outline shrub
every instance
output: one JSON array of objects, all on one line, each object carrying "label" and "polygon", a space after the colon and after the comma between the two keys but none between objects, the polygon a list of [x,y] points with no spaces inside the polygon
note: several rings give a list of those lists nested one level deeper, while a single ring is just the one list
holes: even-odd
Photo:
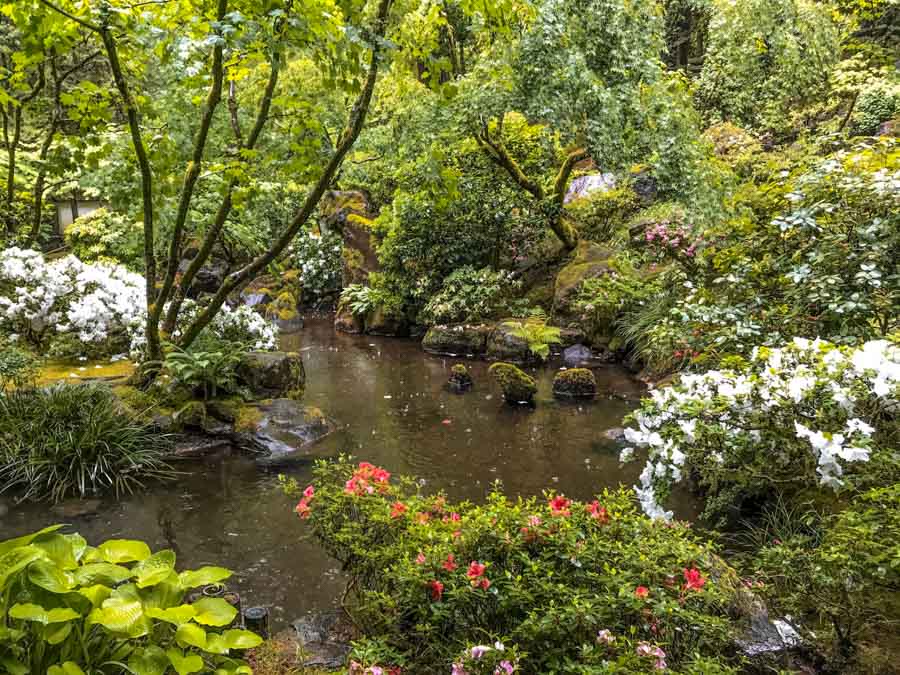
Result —
[{"label": "shrub", "polygon": [[744,504],[760,505],[780,494],[790,500],[825,488],[837,492],[897,479],[898,463],[894,449],[899,431],[895,411],[900,395],[900,347],[885,340],[869,342],[858,348],[839,347],[823,341],[797,338],[782,348],[758,348],[747,363],[737,360],[723,369],[682,376],[678,384],[655,390],[631,419],[638,427],[625,430],[626,441],[650,451],[637,492],[646,513],[655,517],[671,517],[660,505],[672,485],[690,476],[706,497],[706,515],[721,517]]},{"label": "shrub", "polygon": [[216,397],[219,393],[234,392],[236,385],[236,369],[243,355],[247,350],[246,346],[240,343],[215,340],[205,340],[191,346],[188,350],[183,350],[174,345],[168,345],[163,364],[164,371],[171,376],[174,382],[201,394],[204,400]]},{"label": "shrub", "polygon": [[190,605],[183,601],[188,590],[227,579],[232,573],[220,567],[203,567],[194,571],[175,571],[176,553],[167,549],[154,553],[141,541],[109,540],[93,548],[78,534],[61,534],[57,525],[33,534],[0,543],[0,586],[3,629],[0,633],[0,661],[6,673],[21,674],[73,675],[108,672],[165,673],[171,668],[180,673],[250,674],[252,670],[230,653],[258,646],[263,640],[249,631],[229,629],[238,611],[221,598],[203,598]]},{"label": "shrub", "polygon": [[581,236],[587,239],[603,243],[608,242],[636,211],[638,207],[638,199],[633,189],[627,185],[605,190],[596,190],[585,197],[574,200],[565,208],[576,222]]},{"label": "shrub", "polygon": [[878,133],[881,124],[889,120],[900,112],[900,84],[883,81],[877,81],[873,84],[863,89],[859,95],[853,115],[853,129],[855,133],[862,135],[874,135]]},{"label": "shrub", "polygon": [[169,478],[174,474],[166,461],[169,439],[130,419],[109,388],[101,385],[60,385],[42,389],[18,390],[0,396],[0,492],[19,491],[22,499],[58,501],[69,496],[85,497],[111,491],[118,495],[134,491],[148,481]]},{"label": "shrub", "polygon": [[507,312],[512,309],[510,301],[518,286],[509,273],[503,271],[495,272],[488,268],[476,269],[470,266],[462,266],[444,279],[440,290],[429,300],[421,314],[422,321],[428,325],[453,323],[478,322]]},{"label": "shrub", "polygon": [[[865,640],[878,645],[893,629],[895,608],[891,599],[900,585],[900,484],[872,490],[859,496],[841,513],[822,520],[806,516],[807,526],[792,531],[774,530],[755,555],[756,576],[764,582],[772,606],[802,618],[805,639],[823,647],[831,657],[833,672],[848,672],[848,662],[866,656],[857,651]],[[877,667],[867,668],[863,663],[858,672],[881,672]]]},{"label": "shrub", "polygon": [[295,238],[288,251],[288,262],[292,268],[301,271],[301,281],[304,300],[308,302],[317,300],[337,292],[341,285],[342,257],[342,241],[339,235],[333,234],[317,235],[309,231],[303,231]]},{"label": "shrub", "polygon": [[141,269],[143,264],[143,230],[141,224],[102,207],[93,212],[77,219],[66,229],[64,237],[66,245],[70,248],[72,254],[84,263],[92,263],[121,264],[130,269]]},{"label": "shrub", "polygon": [[489,371],[501,389],[505,401],[512,404],[523,403],[530,403],[537,391],[535,380],[513,364],[499,362],[491,365]]},{"label": "shrub", "polygon": [[[713,573],[713,552],[684,525],[657,523],[640,515],[628,491],[605,492],[587,504],[551,492],[540,498],[511,500],[495,489],[483,505],[449,503],[443,495],[422,495],[413,479],[392,480],[388,472],[364,462],[354,467],[346,457],[338,462],[318,462],[313,485],[305,489],[296,510],[348,575],[349,612],[367,637],[368,656],[350,656],[371,666],[375,658],[375,644],[385,653],[381,667],[397,664],[400,656],[408,672],[495,673],[512,672],[502,662],[523,672],[624,672],[651,672],[666,665],[677,674],[698,656],[715,659],[728,642],[729,628],[724,614],[729,582]],[[289,491],[299,491],[296,483],[288,483]]]},{"label": "shrub", "polygon": [[142,321],[144,306],[144,280],[120,266],[101,264],[86,264],[71,256],[47,262],[39,252],[13,247],[0,251],[0,328],[36,346],[45,344],[47,337],[72,333],[79,341],[110,353],[127,345],[127,332]]},{"label": "shrub", "polygon": [[29,352],[10,346],[4,346],[0,351],[0,394],[11,388],[20,389],[34,384],[39,362],[37,358]]}]

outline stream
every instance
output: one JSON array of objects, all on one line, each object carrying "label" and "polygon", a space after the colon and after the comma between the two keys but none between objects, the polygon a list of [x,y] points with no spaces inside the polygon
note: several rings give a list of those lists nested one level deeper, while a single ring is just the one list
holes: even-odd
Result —
[{"label": "stream", "polygon": [[[283,349],[302,352],[307,374],[305,404],[316,406],[337,423],[338,430],[314,446],[314,456],[331,457],[345,451],[399,474],[410,473],[426,480],[425,490],[445,489],[452,499],[482,500],[493,481],[501,481],[508,495],[539,495],[543,489],[554,488],[573,498],[586,498],[606,487],[635,483],[642,463],[620,467],[617,444],[604,436],[604,430],[621,425],[622,417],[635,407],[645,387],[622,368],[610,365],[595,370],[600,396],[588,403],[559,403],[551,397],[551,379],[561,364],[557,361],[533,371],[539,386],[535,409],[507,407],[490,383],[486,362],[468,362],[476,386],[461,396],[444,390],[451,366],[459,360],[424,354],[416,340],[336,334],[330,316],[308,318],[302,331],[281,336]],[[7,497],[0,505],[0,541],[64,521],[95,545],[108,538],[145,539],[152,549],[171,548],[177,553],[179,570],[219,564],[235,571],[228,585],[242,593],[244,604],[269,606],[274,630],[307,612],[333,608],[344,585],[339,569],[306,533],[293,511],[294,501],[279,489],[277,472],[293,475],[303,486],[310,478],[311,464],[303,463],[266,471],[250,457],[230,453],[177,465],[185,474],[177,481],[149,486],[147,491],[118,500],[106,499],[95,512],[81,515],[52,510],[45,505],[17,505]],[[675,502],[676,514],[686,517],[693,515],[690,501],[683,498]]]}]

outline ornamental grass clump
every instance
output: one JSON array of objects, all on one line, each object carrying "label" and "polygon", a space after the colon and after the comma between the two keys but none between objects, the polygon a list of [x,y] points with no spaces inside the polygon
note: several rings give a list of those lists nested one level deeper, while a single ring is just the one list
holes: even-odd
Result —
[{"label": "ornamental grass clump", "polygon": [[684,524],[656,522],[642,515],[628,490],[606,491],[586,503],[550,491],[541,498],[511,499],[494,488],[484,504],[452,503],[442,494],[424,495],[413,478],[396,478],[383,469],[343,457],[336,462],[318,462],[313,483],[304,489],[289,480],[288,489],[300,496],[296,511],[329,553],[341,563],[349,581],[346,607],[366,638],[350,657],[364,668],[403,666],[403,672],[472,674],[495,673],[600,672],[606,662],[620,672],[652,672],[664,666],[674,673],[689,671],[699,658],[714,665],[694,672],[732,672],[723,655],[731,637],[726,612],[734,577],[706,544]]},{"label": "ornamental grass clump", "polygon": [[117,496],[135,491],[150,481],[171,478],[175,473],[166,461],[170,448],[170,439],[131,418],[108,387],[100,385],[70,385],[60,384],[41,389],[16,390],[0,396],[0,492],[11,492],[22,500],[44,500],[56,502],[68,497],[86,497],[111,492]]},{"label": "ornamental grass clump", "polygon": [[[870,341],[857,348],[840,347],[826,341],[797,338],[781,348],[757,347],[748,361],[733,359],[719,370],[682,375],[678,384],[655,390],[631,418],[635,426],[625,431],[626,441],[650,452],[636,491],[647,515],[666,519],[672,516],[662,505],[673,485],[691,476],[706,498],[706,516],[722,518],[746,505],[758,509],[778,495],[790,500],[812,496],[822,499],[865,488],[897,482],[900,470],[896,449],[900,433],[897,411],[900,400],[900,345],[887,340]],[[633,454],[632,446],[623,451],[625,458]]]}]

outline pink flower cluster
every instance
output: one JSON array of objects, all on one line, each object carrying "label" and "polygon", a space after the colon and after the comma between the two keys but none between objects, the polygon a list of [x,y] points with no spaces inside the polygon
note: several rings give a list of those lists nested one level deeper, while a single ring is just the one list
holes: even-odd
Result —
[{"label": "pink flower cluster", "polygon": [[654,668],[661,670],[666,669],[667,665],[665,659],[667,654],[658,646],[648,644],[650,643],[642,642],[637,645],[636,652],[640,656],[647,656],[655,658]]},{"label": "pink flower cluster", "polygon": [[696,254],[697,242],[689,243],[689,236],[684,227],[675,225],[669,221],[660,221],[649,225],[645,230],[644,237],[647,243],[655,243],[663,249],[668,249],[673,252],[679,252],[690,258]]},{"label": "pink flower cluster", "polygon": [[381,468],[375,466],[367,462],[361,462],[351,477],[345,484],[345,492],[354,495],[373,494],[376,490],[380,493],[384,493],[388,488],[388,484],[391,474],[387,471]]},{"label": "pink flower cluster", "polygon": [[295,511],[301,519],[307,519],[311,514],[311,508],[310,503],[314,496],[314,487],[310,485],[303,490],[303,496],[295,508]]},{"label": "pink flower cluster", "polygon": [[365,667],[360,663],[356,661],[351,661],[349,671],[349,675],[401,675],[402,669],[397,666],[392,666],[384,668],[376,665]]}]

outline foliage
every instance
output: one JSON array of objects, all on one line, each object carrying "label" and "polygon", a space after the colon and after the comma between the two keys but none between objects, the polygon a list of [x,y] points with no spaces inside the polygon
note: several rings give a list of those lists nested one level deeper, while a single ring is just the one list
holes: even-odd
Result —
[{"label": "foliage", "polygon": [[892,601],[900,582],[900,483],[888,487],[871,490],[860,495],[843,511],[824,520],[806,516],[805,527],[786,532],[777,528],[754,555],[756,576],[765,583],[772,604],[803,619],[812,630],[807,630],[804,637],[828,649],[834,670],[848,670],[848,662],[859,661],[864,655],[857,650],[866,641],[877,644],[892,631]]},{"label": "foliage", "polygon": [[510,334],[526,341],[529,351],[540,360],[545,360],[549,357],[551,345],[557,345],[561,343],[560,331],[559,327],[549,326],[539,320],[506,322],[505,325],[510,328]]},{"label": "foliage", "polygon": [[313,302],[340,290],[342,262],[341,252],[342,246],[341,238],[334,234],[316,235],[308,231],[299,233],[289,248],[287,253],[289,266],[301,272],[300,280],[304,301]]},{"label": "foliage", "polygon": [[354,316],[363,317],[375,310],[378,305],[378,295],[377,290],[372,287],[359,284],[351,284],[343,289],[341,296],[341,302],[346,304]]},{"label": "foliage", "polygon": [[567,209],[583,237],[600,243],[608,243],[636,211],[638,207],[637,197],[633,189],[626,184],[606,190],[595,190],[585,197],[576,199],[567,205]]},{"label": "foliage", "polygon": [[18,389],[26,388],[34,383],[37,374],[39,361],[33,354],[17,347],[4,345],[0,341],[0,395],[13,388]]},{"label": "foliage", "polygon": [[247,349],[243,343],[214,340],[201,340],[194,344],[187,350],[180,349],[175,345],[169,345],[163,363],[163,370],[171,377],[175,384],[187,387],[192,390],[202,392],[203,399],[207,400],[223,393],[233,392],[236,386],[236,369]]},{"label": "foliage", "polygon": [[73,256],[48,261],[37,251],[10,247],[0,252],[0,328],[35,346],[43,345],[49,337],[72,332],[81,342],[113,354],[127,344],[126,332],[140,322],[143,287],[143,279],[120,266],[83,263]]},{"label": "foliage", "polygon": [[65,242],[75,257],[86,263],[120,264],[131,270],[140,270],[142,263],[142,230],[139,224],[135,223],[123,215],[111,211],[105,208],[101,208],[77,219],[65,231]]},{"label": "foliage", "polygon": [[875,81],[862,90],[856,103],[856,107],[853,113],[853,128],[856,133],[862,135],[875,135],[879,130],[881,124],[900,114],[900,81],[891,82],[885,81]]},{"label": "foliage", "polygon": [[[522,672],[651,672],[662,666],[679,673],[701,654],[715,660],[729,642],[725,613],[729,583],[713,575],[714,555],[684,524],[661,524],[641,516],[627,491],[605,492],[588,504],[571,500],[560,494],[546,493],[544,498],[510,499],[494,488],[483,505],[452,504],[442,495],[421,495],[413,479],[392,480],[388,472],[364,462],[356,466],[344,457],[336,463],[318,462],[313,485],[305,489],[296,510],[329,553],[341,562],[349,578],[350,612],[369,640],[386,650],[380,666],[396,664],[398,654],[404,658],[404,669],[417,672],[491,673],[505,661]],[[288,481],[290,491],[299,492],[297,484]],[[372,651],[363,662],[373,664]],[[721,672],[730,672],[721,659]]]},{"label": "foliage", "polygon": [[784,131],[791,111],[824,95],[827,90],[829,73],[839,51],[839,31],[828,6],[808,0],[749,0],[742,2],[716,0],[710,24],[708,49],[697,87],[696,100],[711,121],[730,121],[747,128]]},{"label": "foliage", "polygon": [[[837,493],[896,480],[900,466],[894,451],[900,435],[894,410],[900,397],[900,346],[885,340],[867,342],[859,348],[840,347],[823,341],[798,338],[781,348],[756,348],[748,363],[736,358],[720,370],[682,375],[679,383],[655,390],[631,419],[638,427],[625,430],[626,441],[650,452],[636,490],[645,512],[659,519],[672,517],[661,505],[673,485],[689,477],[704,494],[707,515],[722,518],[737,509],[759,506],[781,493],[789,502],[810,494],[823,499],[822,489]],[[622,451],[625,458],[633,453],[632,447]]]},{"label": "foliage", "polygon": [[176,554],[170,550],[151,551],[143,541],[117,539],[92,547],[79,534],[61,534],[59,525],[0,543],[0,599],[0,664],[11,674],[83,675],[87,673],[111,672],[110,667],[144,675],[170,673],[216,673],[236,675],[253,673],[234,653],[257,646],[263,641],[251,632],[229,628],[238,611],[221,598],[203,598],[189,605],[184,600],[188,590],[227,579],[232,573],[218,566],[179,572],[175,570]]},{"label": "foliage", "polygon": [[170,448],[170,440],[148,427],[133,420],[121,406],[110,389],[102,385],[70,385],[60,384],[46,388],[11,391],[0,396],[0,491],[17,493],[21,499],[59,501],[70,496],[87,497],[112,491],[117,497],[143,487],[148,481],[170,478],[174,475],[166,461]]},{"label": "foliage", "polygon": [[424,322],[429,325],[480,321],[506,313],[510,308],[511,297],[519,286],[508,272],[495,272],[488,268],[476,269],[470,266],[461,266],[444,280],[439,291],[430,298],[421,315]]}]

